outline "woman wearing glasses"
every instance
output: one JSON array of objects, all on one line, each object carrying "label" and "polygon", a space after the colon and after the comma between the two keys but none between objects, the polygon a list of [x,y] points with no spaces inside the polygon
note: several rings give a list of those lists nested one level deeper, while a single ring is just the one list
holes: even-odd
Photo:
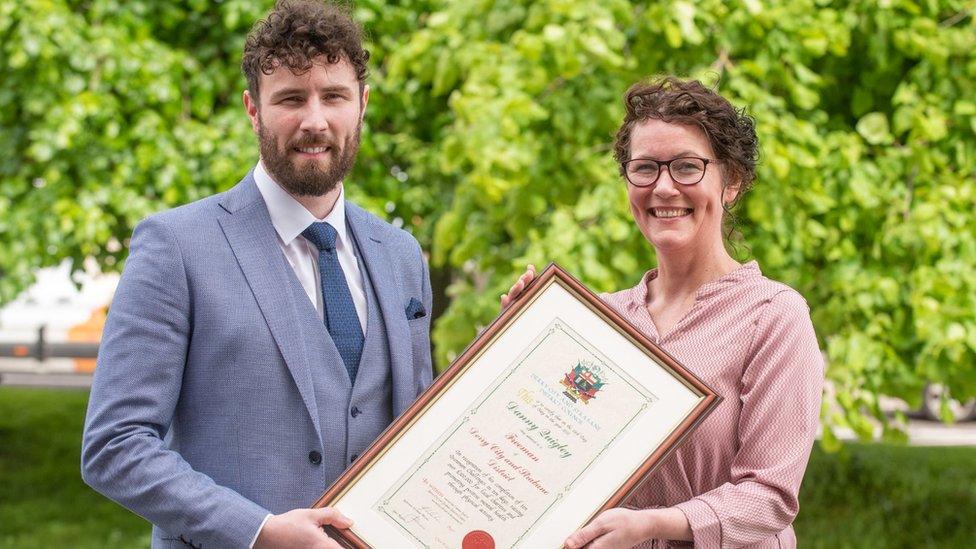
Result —
[{"label": "woman wearing glasses", "polygon": [[[626,114],[615,140],[615,156],[626,184],[633,220],[656,252],[657,264],[634,287],[602,296],[605,301],[724,397],[723,402],[645,484],[625,508],[609,509],[566,540],[566,547],[630,547],[637,544],[658,547],[693,545],[700,547],[795,547],[796,539],[791,524],[798,510],[798,493],[818,425],[824,365],[804,298],[790,287],[764,277],[756,261],[740,264],[727,251],[723,228],[732,205],[753,184],[758,145],[753,121],[716,93],[696,81],[682,81],[672,77],[632,86],[625,96]],[[535,275],[532,266],[501,300],[505,307]]]}]

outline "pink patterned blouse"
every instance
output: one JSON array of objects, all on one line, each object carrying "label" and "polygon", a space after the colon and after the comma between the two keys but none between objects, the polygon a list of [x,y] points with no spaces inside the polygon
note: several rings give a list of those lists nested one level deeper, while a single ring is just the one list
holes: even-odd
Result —
[{"label": "pink patterned blouse", "polygon": [[[697,548],[741,547],[768,548],[797,546],[792,522],[798,511],[798,493],[818,426],[824,370],[824,364],[804,298],[790,287],[763,277],[756,262],[749,262],[730,273],[699,288],[693,308],[667,333],[659,334],[647,310],[647,282],[657,276],[657,269],[647,272],[637,287],[601,296],[605,301],[716,391],[725,399],[626,505],[638,508],[676,506],[687,516]],[[654,540],[641,547],[688,546],[688,542]]]}]

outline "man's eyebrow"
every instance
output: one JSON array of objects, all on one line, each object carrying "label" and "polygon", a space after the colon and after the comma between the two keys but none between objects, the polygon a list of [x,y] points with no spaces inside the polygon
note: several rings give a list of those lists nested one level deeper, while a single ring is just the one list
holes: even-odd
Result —
[{"label": "man's eyebrow", "polygon": [[319,93],[333,92],[337,92],[345,94],[348,94],[352,92],[352,88],[348,86],[339,84],[334,84],[336,85],[324,86],[318,89]]},{"label": "man's eyebrow", "polygon": [[304,90],[300,88],[294,87],[289,88],[285,88],[277,91],[271,95],[271,99],[275,99],[291,95],[298,95],[302,94]]}]

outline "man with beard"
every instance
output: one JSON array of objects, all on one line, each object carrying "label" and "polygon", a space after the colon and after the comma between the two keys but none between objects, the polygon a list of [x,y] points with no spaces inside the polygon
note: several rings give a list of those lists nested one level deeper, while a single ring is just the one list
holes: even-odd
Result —
[{"label": "man with beard", "polygon": [[426,264],[415,239],[345,200],[343,181],[355,161],[369,90],[365,83],[368,54],[362,47],[362,31],[345,9],[307,0],[281,2],[252,29],[245,46],[243,68],[248,84],[243,103],[260,143],[260,160],[250,173],[230,191],[147,218],[134,231],[128,260],[105,327],[87,415],[82,456],[82,475],[88,484],[153,523],[152,547],[338,547],[321,526],[349,527],[350,521],[333,509],[305,510],[432,380],[429,340],[430,283]]}]

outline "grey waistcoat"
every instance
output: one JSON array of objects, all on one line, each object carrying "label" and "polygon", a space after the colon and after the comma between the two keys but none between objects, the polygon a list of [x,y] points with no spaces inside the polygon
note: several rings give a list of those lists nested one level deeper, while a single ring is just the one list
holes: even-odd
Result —
[{"label": "grey waistcoat", "polygon": [[[356,381],[352,387],[337,347],[328,336],[326,328],[304,290],[295,277],[289,277],[296,302],[301,304],[298,311],[312,374],[314,395],[318,410],[324,448],[318,449],[322,457],[323,491],[345,470],[392,421],[392,385],[388,338],[378,299],[373,288],[374,283],[363,261],[359,259],[359,266],[363,277],[367,303],[367,323],[364,345]],[[347,231],[358,258],[362,258],[351,231]]]}]

